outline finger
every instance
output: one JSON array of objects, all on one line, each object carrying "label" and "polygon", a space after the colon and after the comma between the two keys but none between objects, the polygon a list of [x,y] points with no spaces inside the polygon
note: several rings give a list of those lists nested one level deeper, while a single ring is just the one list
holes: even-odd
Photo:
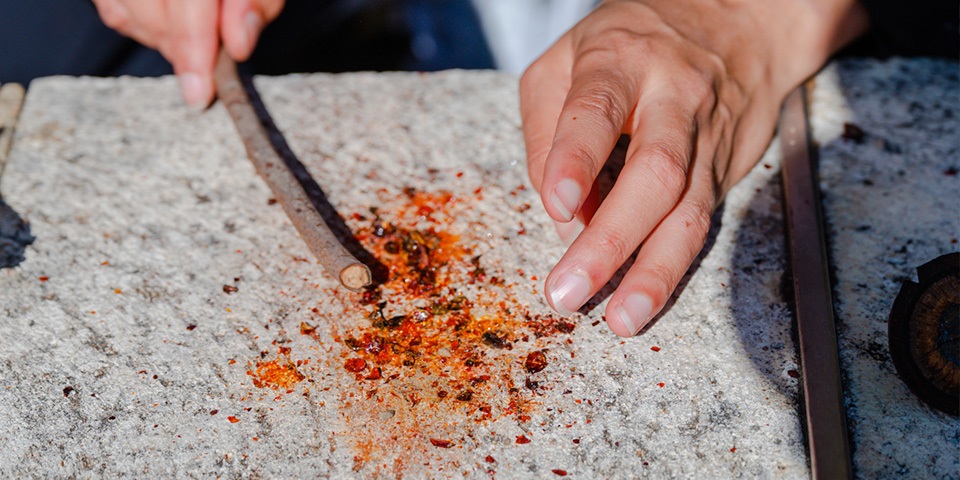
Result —
[{"label": "finger", "polygon": [[165,57],[172,63],[180,84],[182,97],[187,105],[195,109],[203,109],[212,102],[214,94],[213,70],[219,43],[218,25],[219,11],[219,2],[215,0],[170,0],[168,7],[169,17],[171,21],[170,34],[160,48]]},{"label": "finger", "polygon": [[123,3],[118,0],[92,0],[103,23],[110,28],[115,30],[125,35],[129,35],[128,31],[130,19],[130,15],[129,11]]},{"label": "finger", "polygon": [[696,130],[691,113],[687,114],[678,104],[654,103],[639,114],[640,123],[628,150],[625,164],[614,186],[589,224],[567,251],[549,275],[546,284],[547,298],[552,307],[564,316],[577,310],[607,281],[665,216],[673,209],[686,187],[688,169],[693,153],[693,147]]},{"label": "finger", "polygon": [[583,205],[573,221],[567,222],[562,222],[552,221],[557,232],[562,242],[565,246],[569,247],[590,222],[599,207],[600,199],[599,188],[596,182],[595,182]]},{"label": "finger", "polygon": [[133,39],[150,48],[157,48],[168,31],[167,27],[168,17],[164,2],[147,2],[137,1],[133,2],[118,0],[94,0],[95,5],[104,24],[122,34]]},{"label": "finger", "polygon": [[703,247],[710,227],[711,217],[716,205],[716,201],[710,172],[706,171],[702,174],[695,174],[688,192],[677,206],[647,238],[634,264],[628,271],[608,303],[605,315],[609,328],[619,336],[632,336],[638,333],[664,306],[681,279]]},{"label": "finger", "polygon": [[557,122],[555,135],[549,152],[544,163],[541,187],[541,196],[548,214],[557,221],[570,221],[580,209],[597,174],[607,160],[636,104],[640,81],[635,81],[632,76],[622,71],[622,66],[617,62],[611,62],[608,54],[601,52],[590,54],[577,60],[574,68],[571,87]]},{"label": "finger", "polygon": [[284,5],[284,0],[223,0],[220,28],[224,47],[233,59],[241,62],[247,60],[253,51],[264,27],[278,16]]},{"label": "finger", "polygon": [[570,87],[570,72],[572,68],[572,47],[569,34],[562,38],[524,72],[519,82],[520,104],[524,138],[526,148],[528,173],[533,187],[540,193],[544,164],[553,142],[559,116]]}]

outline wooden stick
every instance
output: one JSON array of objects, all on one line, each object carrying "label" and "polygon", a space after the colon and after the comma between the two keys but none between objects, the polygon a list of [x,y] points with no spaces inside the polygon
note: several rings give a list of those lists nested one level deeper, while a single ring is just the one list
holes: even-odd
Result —
[{"label": "wooden stick", "polygon": [[314,207],[301,185],[274,148],[239,78],[235,63],[222,49],[215,68],[215,82],[219,99],[224,104],[233,120],[242,139],[249,157],[259,174],[266,182],[309,248],[328,272],[337,274],[341,284],[350,290],[358,291],[372,282],[371,270],[347,251]]},{"label": "wooden stick", "polygon": [[3,85],[0,89],[0,175],[2,175],[6,162],[7,156],[12,144],[13,134],[25,96],[25,89],[20,84],[14,83],[10,83]]}]

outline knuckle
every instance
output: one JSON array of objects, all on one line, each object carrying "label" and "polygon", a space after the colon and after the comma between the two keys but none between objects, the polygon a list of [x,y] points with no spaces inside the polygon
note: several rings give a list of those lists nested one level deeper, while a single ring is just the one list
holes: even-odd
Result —
[{"label": "knuckle", "polygon": [[663,144],[654,144],[647,147],[643,155],[647,158],[650,172],[655,182],[665,191],[678,195],[685,189],[688,179],[687,160],[683,154],[679,153],[677,149],[669,147]]},{"label": "knuckle", "polygon": [[[686,228],[691,229],[696,235],[691,237],[691,243],[701,244],[709,231],[712,221],[712,206],[706,201],[695,201],[688,204],[679,212]],[[696,245],[693,248],[698,251],[700,245]]]},{"label": "knuckle", "polygon": [[521,75],[519,82],[519,87],[521,91],[529,91],[538,87],[539,86],[547,68],[542,57],[529,65]]},{"label": "knuckle", "polygon": [[593,244],[595,250],[599,258],[608,259],[612,259],[618,266],[629,257],[633,249],[629,248],[624,238],[616,233],[607,232],[601,235]]},{"label": "knuckle", "polygon": [[600,122],[608,131],[619,132],[622,128],[627,116],[625,109],[617,93],[617,88],[613,81],[606,79],[602,80],[595,80],[590,86],[586,88],[574,99],[572,107],[586,112]]},{"label": "knuckle", "polygon": [[658,262],[650,266],[648,272],[655,280],[656,287],[649,293],[653,294],[651,299],[654,305],[662,305],[666,302],[667,298],[679,282],[682,273],[678,273],[669,264]]},{"label": "knuckle", "polygon": [[699,76],[698,75],[686,82],[683,88],[686,96],[691,99],[696,101],[699,105],[703,105],[711,107],[716,103],[717,97],[714,87],[709,81]]}]

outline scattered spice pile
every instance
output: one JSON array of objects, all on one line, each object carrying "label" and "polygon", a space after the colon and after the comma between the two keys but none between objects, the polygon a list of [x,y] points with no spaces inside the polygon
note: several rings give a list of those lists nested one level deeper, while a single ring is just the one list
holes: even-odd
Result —
[{"label": "scattered spice pile", "polygon": [[[517,300],[514,289],[535,287],[536,277],[505,280],[503,272],[517,267],[487,263],[478,245],[484,226],[465,222],[463,212],[483,194],[478,188],[466,202],[448,192],[429,193],[406,188],[399,202],[384,201],[385,205],[351,217],[352,226],[362,244],[384,265],[387,279],[346,301],[348,317],[364,319],[357,327],[340,332],[335,340],[344,347],[340,366],[358,381],[358,391],[345,394],[346,417],[379,425],[374,441],[361,442],[355,462],[359,470],[368,461],[418,446],[425,451],[427,460],[436,450],[479,446],[475,427],[508,418],[513,428],[528,422],[539,389],[549,387],[551,337],[572,332],[576,325],[556,316],[534,314]],[[301,332],[312,332],[313,327],[304,323]]]}]

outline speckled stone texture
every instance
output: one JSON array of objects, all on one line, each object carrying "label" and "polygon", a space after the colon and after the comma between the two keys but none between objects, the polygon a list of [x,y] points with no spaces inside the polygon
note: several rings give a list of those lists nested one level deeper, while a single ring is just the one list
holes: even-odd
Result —
[{"label": "speckled stone texture", "polygon": [[[528,416],[499,414],[485,421],[450,399],[438,401],[416,374],[361,381],[343,367],[350,350],[338,339],[371,324],[355,307],[358,297],[338,287],[316,264],[248,160],[222,106],[194,115],[180,107],[174,79],[50,79],[32,83],[2,186],[4,198],[30,222],[35,239],[20,267],[0,272],[0,476],[167,476],[405,478],[554,478],[562,471],[575,478],[746,477],[806,478],[809,472],[798,413],[798,368],[788,302],[780,293],[786,267],[776,143],[753,172],[725,199],[707,247],[684,280],[670,309],[639,337],[625,340],[611,335],[602,322],[603,297],[572,319],[573,332],[513,342],[513,350],[489,354],[487,363],[503,365],[484,388],[495,398],[517,398]],[[551,314],[541,295],[543,279],[563,250],[526,179],[514,77],[490,72],[446,72],[437,74],[350,74],[258,78],[257,87],[287,141],[352,229],[376,205],[388,212],[410,186],[422,191],[450,191],[461,200],[447,227],[482,256],[483,266],[505,282],[492,290],[500,299],[528,310],[534,323]],[[948,432],[957,425],[915,403],[883,358],[845,353],[859,472],[866,477],[896,475],[872,451],[890,452],[913,477],[956,470],[956,441],[933,445],[918,456],[906,426]],[[916,251],[859,291],[844,275],[869,261],[853,242],[845,260],[833,241],[839,281],[837,297],[845,347],[879,334],[899,276],[949,246],[930,239],[931,253]],[[856,146],[834,139],[844,111],[845,74],[865,82],[862,103],[880,102],[866,82],[902,64],[847,64],[824,75],[814,107],[818,139],[838,152],[868,149],[881,134],[905,146],[920,129],[895,130],[888,113],[867,124],[867,142]],[[828,209],[834,235],[876,235],[841,226],[841,190],[865,187],[850,167],[832,167],[824,154]],[[279,358],[281,346],[304,378],[286,391],[255,384],[258,362]],[[934,199],[936,184],[956,194],[956,181],[943,179],[948,153],[932,161],[920,191]],[[531,376],[515,365],[534,349],[546,349],[549,365]],[[872,227],[903,239],[916,237],[870,207]],[[867,383],[879,364],[881,382],[896,393],[897,411]],[[902,62],[920,78],[952,67],[943,63]],[[901,248],[869,236],[881,259]],[[888,169],[871,155],[862,169]],[[868,305],[870,314],[848,314],[851,305]],[[317,327],[313,336],[299,333],[303,322]],[[437,447],[429,438],[446,438],[453,447]],[[530,379],[541,387],[510,390]],[[898,188],[914,177],[888,180]],[[488,294],[463,286],[466,296]]]},{"label": "speckled stone texture", "polygon": [[[821,75],[813,100],[813,129],[821,144],[821,177],[835,278],[834,290],[854,464],[860,478],[956,478],[960,472],[960,420],[923,405],[901,382],[888,353],[887,317],[904,280],[917,280],[915,268],[945,253],[957,252],[960,235],[960,179],[957,174],[960,163],[960,69],[956,62],[899,59],[885,62],[854,60],[842,62]],[[842,138],[844,123],[854,124],[864,132],[863,138]]]}]

